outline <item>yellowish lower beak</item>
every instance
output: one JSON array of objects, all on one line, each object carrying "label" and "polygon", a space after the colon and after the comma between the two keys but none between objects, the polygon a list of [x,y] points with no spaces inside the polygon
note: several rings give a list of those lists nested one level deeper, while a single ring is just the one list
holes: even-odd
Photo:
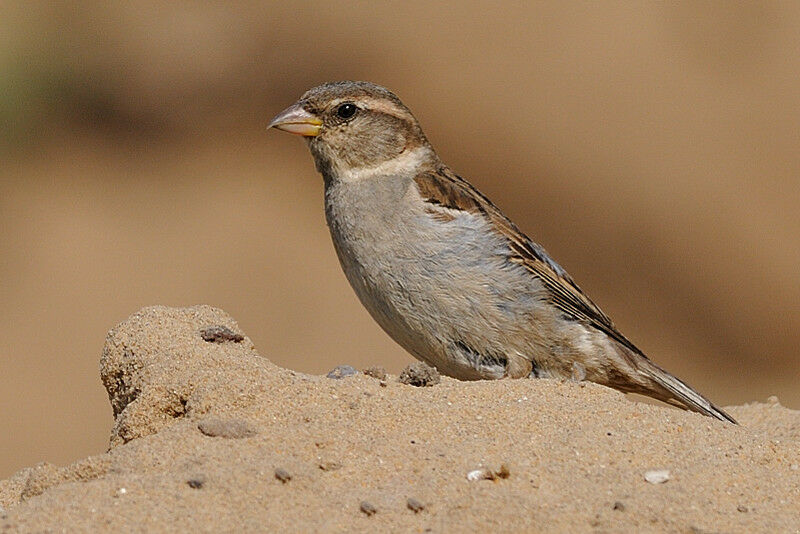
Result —
[{"label": "yellowish lower beak", "polygon": [[308,112],[298,103],[296,103],[275,116],[269,124],[268,128],[276,128],[294,134],[309,137],[317,136],[322,125],[322,121],[314,115]]}]

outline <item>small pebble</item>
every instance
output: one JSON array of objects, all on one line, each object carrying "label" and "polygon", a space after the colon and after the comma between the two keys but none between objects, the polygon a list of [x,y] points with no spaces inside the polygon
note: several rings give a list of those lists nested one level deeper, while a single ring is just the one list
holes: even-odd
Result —
[{"label": "small pebble", "polygon": [[510,471],[507,465],[503,463],[498,470],[494,471],[487,468],[481,468],[468,472],[466,476],[469,481],[489,480],[506,479],[510,477]]},{"label": "small pebble", "polygon": [[373,505],[367,501],[361,501],[360,506],[360,511],[369,516],[371,516],[377,513],[377,508]]},{"label": "small pebble", "polygon": [[416,362],[405,367],[399,377],[399,381],[404,384],[420,387],[432,386],[440,383],[441,379],[440,375],[436,368],[428,365],[423,362]]},{"label": "small pebble", "polygon": [[494,472],[494,473],[497,478],[504,479],[508,479],[510,476],[510,471],[508,467],[504,462],[502,465],[501,463],[500,469]]},{"label": "small pebble", "polygon": [[739,505],[738,507],[737,505],[737,510],[742,513],[746,513],[750,510],[745,506],[743,505]]},{"label": "small pebble", "polygon": [[240,439],[254,436],[258,433],[249,426],[247,422],[239,419],[227,419],[212,417],[200,420],[197,424],[198,428],[204,435],[212,437],[219,437],[233,439]]},{"label": "small pebble", "polygon": [[275,478],[281,482],[285,484],[293,478],[290,473],[284,469],[279,467],[275,469],[274,474]]},{"label": "small pebble", "polygon": [[652,470],[645,472],[644,477],[647,482],[653,484],[661,484],[667,482],[670,478],[670,472],[667,470]]},{"label": "small pebble", "polygon": [[479,469],[473,470],[467,473],[466,478],[472,482],[482,480],[494,480],[494,475],[490,469],[484,468]]},{"label": "small pebble", "polygon": [[203,340],[208,342],[221,343],[232,341],[233,342],[238,343],[244,340],[244,336],[223,325],[214,325],[200,329],[200,334]]},{"label": "small pebble", "polygon": [[350,365],[339,365],[327,373],[326,377],[330,379],[341,379],[357,374],[358,371]]},{"label": "small pebble", "polygon": [[387,375],[385,368],[378,366],[372,366],[362,370],[363,374],[379,380],[384,380]]},{"label": "small pebble", "polygon": [[622,511],[626,510],[625,509],[625,507],[623,503],[619,501],[616,501],[613,506],[613,510]]},{"label": "small pebble", "polygon": [[326,461],[318,463],[318,467],[322,470],[325,471],[334,471],[342,468],[342,464],[334,461]]},{"label": "small pebble", "polygon": [[187,480],[187,484],[194,489],[199,489],[203,487],[205,483],[205,476],[199,475]]},{"label": "small pebble", "polygon": [[424,504],[414,498],[408,498],[407,503],[408,508],[415,513],[418,513],[424,510],[425,508]]}]

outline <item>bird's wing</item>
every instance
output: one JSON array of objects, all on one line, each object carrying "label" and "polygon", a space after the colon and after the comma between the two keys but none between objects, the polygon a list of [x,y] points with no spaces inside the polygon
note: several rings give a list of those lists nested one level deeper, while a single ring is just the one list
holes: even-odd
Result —
[{"label": "bird's wing", "polygon": [[465,180],[454,173],[448,167],[442,166],[428,172],[420,173],[415,179],[420,195],[429,203],[450,209],[470,212],[485,219],[501,234],[508,240],[510,250],[509,261],[522,265],[534,276],[540,279],[548,292],[551,303],[567,317],[591,326],[605,333],[634,352],[641,354],[641,351],[619,332],[611,320],[580,288],[563,268],[551,258],[542,247],[529,239],[489,200]]}]

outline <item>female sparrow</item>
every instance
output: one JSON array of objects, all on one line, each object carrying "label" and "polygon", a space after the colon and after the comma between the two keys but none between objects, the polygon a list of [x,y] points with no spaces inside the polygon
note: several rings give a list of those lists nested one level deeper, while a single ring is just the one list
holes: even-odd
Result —
[{"label": "female sparrow", "polygon": [[380,326],[410,353],[448,375],[463,380],[532,377],[571,378],[599,383],[622,391],[640,393],[733,423],[734,419],[683,382],[650,361],[585,294],[562,267],[549,257],[543,248],[526,237],[494,204],[440,160],[412,114],[393,93],[372,83],[344,81],[316,86],[271,121],[270,126],[305,137],[324,182],[326,217],[341,266],[360,300]]}]

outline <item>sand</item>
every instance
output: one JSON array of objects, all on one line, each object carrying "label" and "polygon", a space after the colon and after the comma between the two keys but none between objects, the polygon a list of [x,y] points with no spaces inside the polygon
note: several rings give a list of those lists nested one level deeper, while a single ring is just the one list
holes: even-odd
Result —
[{"label": "sand", "polygon": [[99,368],[115,417],[108,452],[61,467],[43,463],[23,470],[0,483],[0,529],[4,531],[136,531],[439,532],[501,531],[568,532],[800,532],[800,413],[782,407],[777,400],[725,408],[742,423],[736,426],[672,408],[635,402],[615,391],[594,384],[545,380],[461,382],[445,377],[417,388],[372,368],[369,374],[337,371],[338,379],[304,374],[277,367],[259,353],[229,314],[206,305],[188,308],[145,307],[109,332]]}]

